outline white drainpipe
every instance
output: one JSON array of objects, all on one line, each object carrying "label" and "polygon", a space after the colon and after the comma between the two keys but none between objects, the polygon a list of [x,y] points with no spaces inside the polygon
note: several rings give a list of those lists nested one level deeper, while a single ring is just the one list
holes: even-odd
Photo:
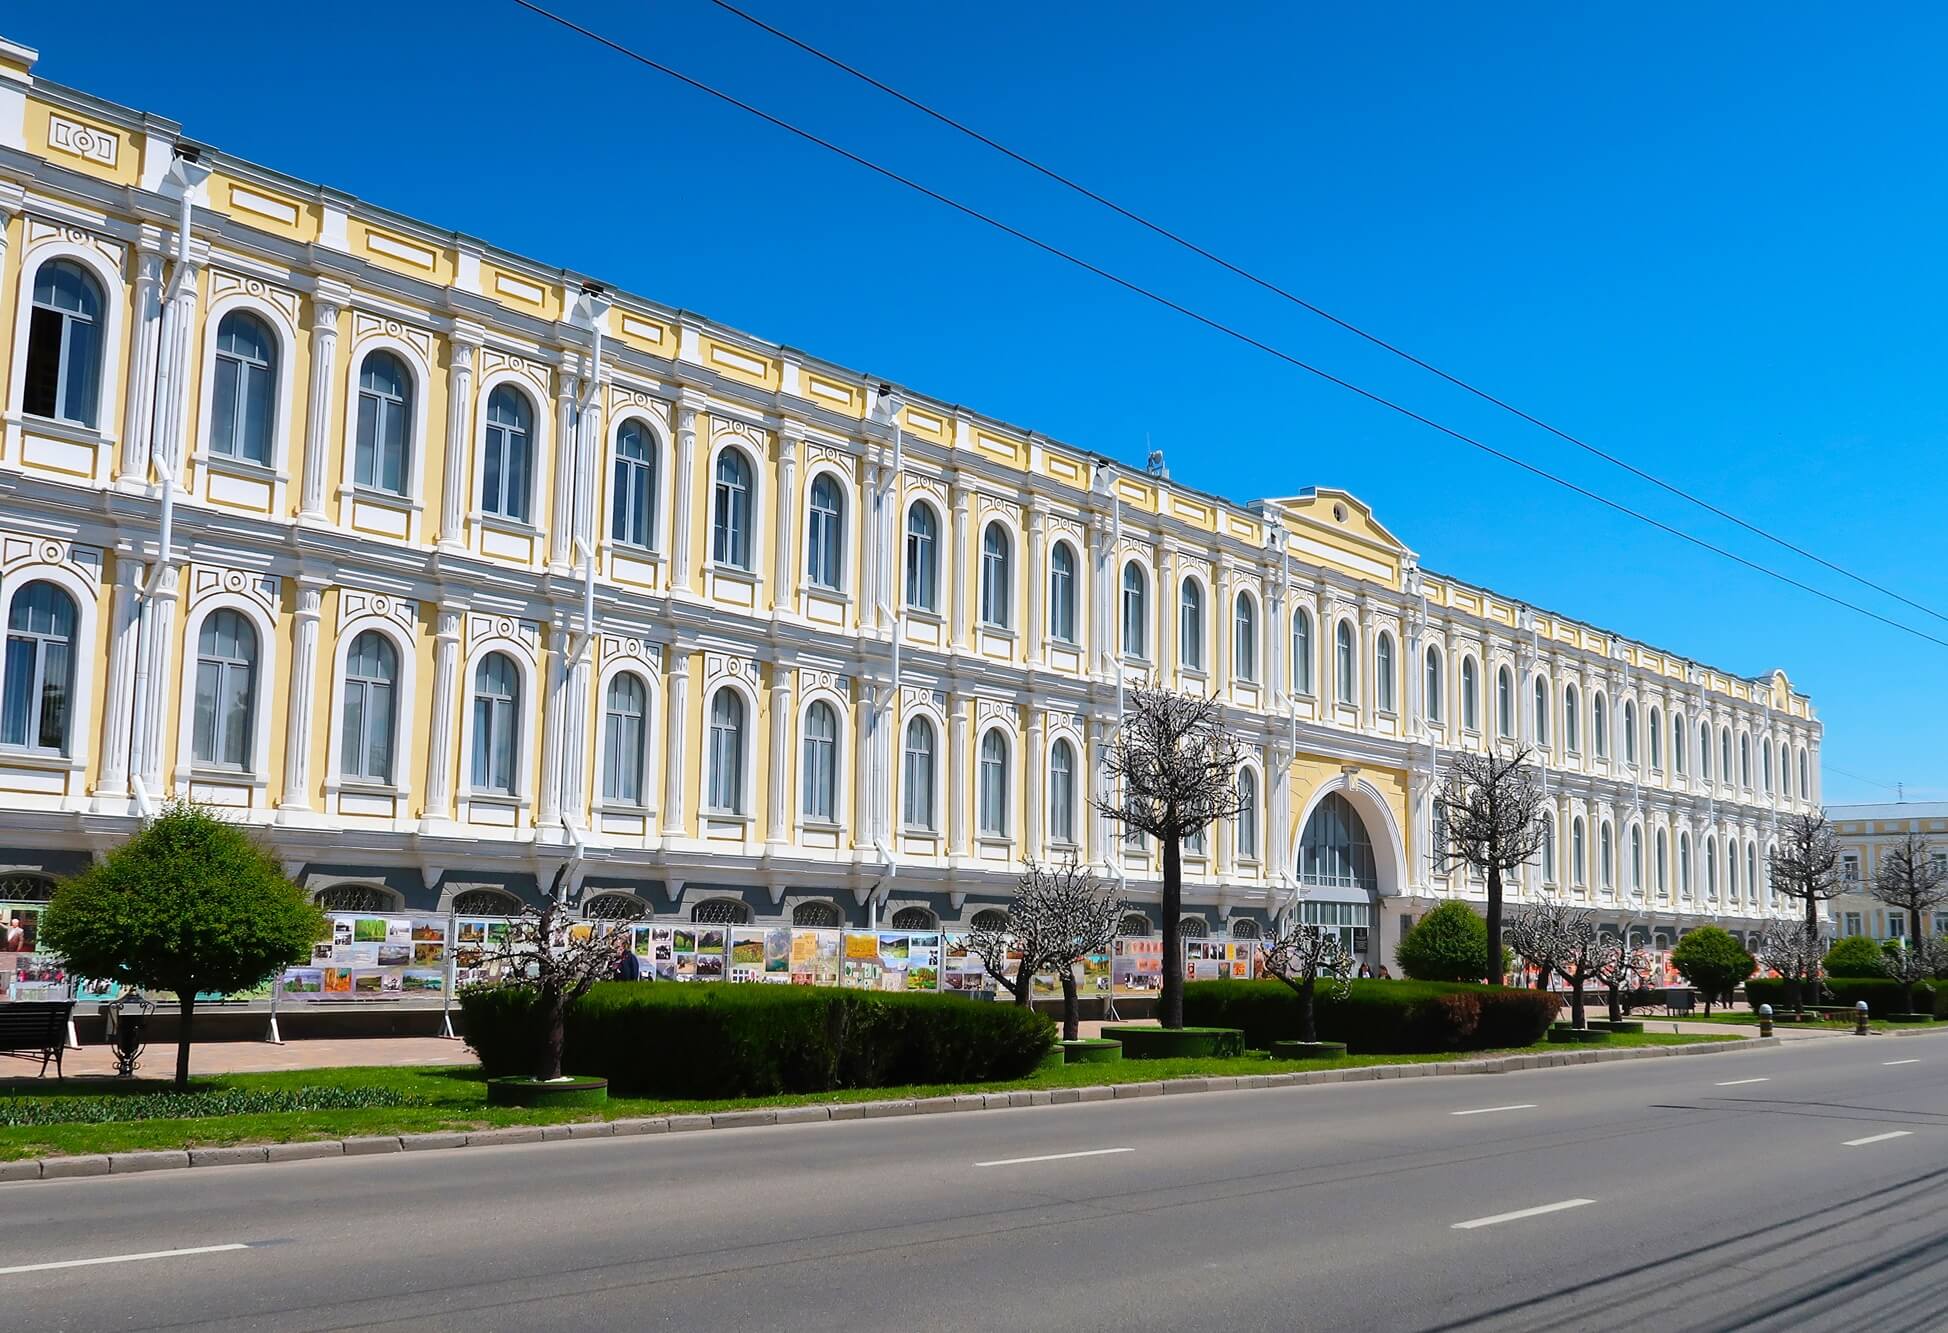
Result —
[{"label": "white drainpipe", "polygon": [[[900,565],[897,554],[904,533],[899,518],[899,484],[903,466],[903,430],[900,420],[901,398],[884,385],[879,389],[880,404],[886,407],[894,427],[894,458],[891,478],[881,493],[882,512],[886,512],[888,498],[893,502],[886,516],[893,536],[881,553],[886,569],[880,592],[883,605],[889,605],[892,614],[891,685],[887,702],[872,715],[875,732],[890,724],[899,696],[901,677],[902,599],[897,586]],[[870,921],[876,924],[878,904],[883,896],[891,891],[890,883],[897,875],[897,860],[886,839],[895,815],[892,805],[890,776],[896,738],[887,737],[884,744],[874,745],[874,763],[884,762],[877,774],[876,790],[887,794],[887,817],[882,826],[873,829],[873,845],[884,863],[884,872],[869,898]]]}]

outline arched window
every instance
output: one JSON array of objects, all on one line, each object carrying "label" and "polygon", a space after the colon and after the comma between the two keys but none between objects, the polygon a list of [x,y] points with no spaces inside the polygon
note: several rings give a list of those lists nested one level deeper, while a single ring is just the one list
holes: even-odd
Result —
[{"label": "arched window", "polygon": [[642,678],[630,672],[621,672],[612,678],[606,691],[604,725],[604,772],[603,793],[606,800],[635,805],[643,804],[648,693]]},{"label": "arched window", "polygon": [[1245,681],[1256,681],[1257,634],[1256,629],[1256,601],[1249,593],[1239,592],[1235,600],[1234,629],[1235,635],[1233,668],[1236,678]]},{"label": "arched window", "polygon": [[1375,675],[1375,704],[1380,711],[1391,712],[1395,710],[1394,660],[1393,638],[1389,632],[1382,631],[1376,636],[1374,665]]},{"label": "arched window", "polygon": [[1762,741],[1758,747],[1761,760],[1761,769],[1762,791],[1765,795],[1770,796],[1773,784],[1772,775],[1772,751],[1770,745]]},{"label": "arched window", "polygon": [[1151,935],[1153,927],[1148,917],[1141,913],[1124,913],[1116,930],[1118,935],[1129,937],[1147,937]]},{"label": "arched window", "polygon": [[1712,776],[1712,730],[1708,722],[1699,723],[1699,775],[1702,782],[1709,783]]},{"label": "arched window", "polygon": [[522,906],[521,901],[513,894],[501,889],[470,889],[459,894],[453,899],[452,910],[457,916],[510,916],[520,913]]},{"label": "arched window", "polygon": [[98,425],[103,348],[103,296],[98,282],[79,263],[63,259],[43,264],[36,273],[29,329],[23,408],[28,414],[74,422],[92,428]]},{"label": "arched window", "polygon": [[831,590],[843,587],[843,501],[839,485],[831,474],[822,472],[814,479],[809,492],[806,540],[806,577],[813,586]]},{"label": "arched window", "polygon": [[352,641],[346,660],[341,735],[341,768],[343,777],[390,784],[393,774],[393,741],[396,713],[397,653],[389,637],[377,630],[365,630]]},{"label": "arched window", "polygon": [[1461,667],[1461,719],[1463,728],[1473,732],[1479,729],[1479,693],[1478,670],[1475,659],[1471,656],[1464,656]]},{"label": "arched window", "polygon": [[1634,767],[1637,761],[1637,716],[1634,701],[1626,699],[1623,705],[1621,722],[1623,758],[1626,764]]},{"label": "arched window", "polygon": [[413,385],[404,363],[390,351],[374,350],[365,357],[360,371],[354,466],[355,485],[396,494],[405,494],[409,464]]},{"label": "arched window", "polygon": [[1007,930],[1009,922],[1006,911],[994,908],[988,908],[977,912],[969,919],[970,928],[977,931],[990,931]]},{"label": "arched window", "polygon": [[1202,917],[1185,917],[1180,922],[1180,935],[1184,938],[1195,938],[1200,939],[1207,938],[1209,934],[1208,924]]},{"label": "arched window", "polygon": [[1302,882],[1309,885],[1355,887],[1376,891],[1379,884],[1373,848],[1358,812],[1344,796],[1332,791],[1322,799],[1307,819],[1300,843],[1300,869]]},{"label": "arched window", "polygon": [[1201,585],[1194,579],[1187,578],[1182,581],[1180,593],[1180,656],[1183,669],[1201,671],[1204,667],[1203,644],[1203,618]]},{"label": "arched window", "polygon": [[244,310],[232,310],[219,322],[213,374],[209,448],[213,454],[265,464],[270,462],[277,369],[277,344],[268,327],[256,316]]},{"label": "arched window", "polygon": [[1614,854],[1612,826],[1606,822],[1599,827],[1599,863],[1601,883],[1603,888],[1607,890],[1614,888]]},{"label": "arched window", "polygon": [[1008,836],[1009,769],[1007,740],[999,729],[990,729],[983,736],[980,747],[978,795],[978,826],[982,836],[999,838]]},{"label": "arched window", "polygon": [[926,931],[938,929],[938,917],[930,909],[918,906],[908,906],[900,909],[891,916],[890,927],[895,930],[914,931]]},{"label": "arched window", "polygon": [[0,745],[55,754],[68,753],[75,663],[76,604],[66,592],[51,582],[37,581],[25,585],[15,594],[9,614],[0,706]]},{"label": "arched window", "polygon": [[1810,785],[1807,752],[1803,747],[1797,750],[1797,758],[1799,789],[1799,794],[1802,801],[1810,801]]},{"label": "arched window", "polygon": [[1565,685],[1564,692],[1563,738],[1565,750],[1569,752],[1580,752],[1580,700],[1578,691],[1573,683]]},{"label": "arched window", "polygon": [[1691,842],[1687,832],[1680,832],[1677,841],[1677,879],[1680,896],[1688,901],[1692,896],[1692,873]]},{"label": "arched window", "polygon": [[932,506],[917,501],[909,506],[907,513],[905,559],[906,603],[910,607],[930,612],[938,610],[938,518]]},{"label": "arched window", "polygon": [[1504,739],[1512,738],[1514,731],[1513,678],[1509,667],[1503,666],[1497,671],[1497,694],[1496,698],[1497,734]]},{"label": "arched window", "polygon": [[1335,658],[1336,676],[1335,687],[1338,700],[1342,705],[1353,705],[1357,703],[1357,685],[1355,671],[1356,659],[1353,630],[1350,622],[1341,620],[1335,629]]},{"label": "arched window", "polygon": [[722,687],[712,697],[708,739],[710,768],[706,804],[712,811],[743,814],[744,791],[745,709],[742,697],[730,687]]},{"label": "arched window", "polygon": [[1141,566],[1134,561],[1125,562],[1122,575],[1122,652],[1126,657],[1147,658],[1147,579]]},{"label": "arched window", "polygon": [[1292,621],[1292,687],[1297,694],[1310,696],[1313,692],[1312,635],[1312,621],[1309,612],[1302,607],[1295,611]]},{"label": "arched window", "polygon": [[1538,865],[1541,883],[1552,884],[1556,879],[1556,850],[1555,823],[1552,813],[1544,811],[1541,817],[1541,839],[1538,851]]},{"label": "arched window", "polygon": [[318,891],[313,900],[318,909],[328,912],[382,912],[392,910],[398,906],[398,898],[392,891],[378,886],[355,884],[332,885]]},{"label": "arched window", "polygon": [[1538,747],[1547,747],[1549,743],[1550,699],[1547,682],[1539,676],[1533,681],[1533,740]]},{"label": "arched window", "polygon": [[483,657],[476,669],[474,687],[472,773],[472,786],[478,791],[512,794],[515,789],[515,776],[519,758],[520,676],[514,661],[506,653],[495,652]]},{"label": "arched window", "polygon": [[792,926],[807,928],[837,928],[841,923],[841,913],[836,904],[824,901],[812,901],[795,904],[792,913]]},{"label": "arched window", "polygon": [[1704,842],[1702,860],[1705,896],[1708,901],[1715,902],[1718,896],[1717,875],[1717,846],[1715,837],[1708,835]]},{"label": "arched window", "polygon": [[1640,826],[1631,826],[1629,838],[1630,873],[1630,889],[1641,891],[1643,885],[1643,856],[1642,833]]},{"label": "arched window", "polygon": [[649,429],[638,419],[631,418],[623,423],[617,434],[612,507],[612,538],[617,542],[644,549],[652,548],[654,537],[655,498],[655,445]]},{"label": "arched window", "polygon": [[1751,746],[1749,737],[1741,733],[1738,744],[1738,781],[1741,788],[1749,790],[1752,786],[1751,775]]},{"label": "arched window", "polygon": [[1680,776],[1685,775],[1687,762],[1686,750],[1687,746],[1685,721],[1682,715],[1674,713],[1671,719],[1671,761],[1673,773]]},{"label": "arched window", "polygon": [[648,915],[647,905],[632,893],[618,892],[603,892],[585,900],[582,906],[582,914],[585,919],[605,921],[626,921],[640,919]]},{"label": "arched window", "polygon": [[691,910],[691,921],[695,924],[735,925],[748,924],[751,918],[750,907],[740,900],[724,898],[712,898],[696,904]]},{"label": "arched window", "polygon": [[1571,865],[1572,883],[1579,888],[1587,884],[1586,867],[1586,828],[1584,819],[1580,816],[1572,818],[1571,837]]},{"label": "arched window", "polygon": [[1256,773],[1248,768],[1240,768],[1236,780],[1236,792],[1239,808],[1235,821],[1237,857],[1243,861],[1256,860],[1258,855],[1258,806]]},{"label": "arched window", "polygon": [[801,810],[807,820],[835,822],[837,809],[837,772],[836,768],[838,723],[836,713],[829,703],[820,700],[812,703],[806,712],[804,722]]},{"label": "arched window", "polygon": [[199,633],[194,708],[194,760],[201,765],[247,770],[251,764],[255,697],[255,664],[259,653],[256,630],[240,612],[222,608],[205,617]]},{"label": "arched window", "polygon": [[1608,757],[1608,721],[1605,695],[1599,691],[1592,694],[1592,743],[1595,756],[1600,759]]},{"label": "arched window", "polygon": [[533,410],[526,396],[509,384],[497,385],[489,397],[482,469],[481,511],[517,522],[527,522],[531,514],[532,440]]},{"label": "arched window", "polygon": [[1012,580],[1010,538],[1004,526],[997,521],[991,521],[984,530],[982,545],[980,595],[980,617],[985,624],[1002,628],[1010,628]]},{"label": "arched window", "polygon": [[1668,855],[1669,847],[1667,834],[1662,828],[1656,832],[1654,870],[1656,891],[1660,899],[1667,898],[1669,890],[1668,867]]},{"label": "arched window", "polygon": [[1076,763],[1074,746],[1065,738],[1057,738],[1049,750],[1049,834],[1052,841],[1061,844],[1075,844],[1075,775]]},{"label": "arched window", "polygon": [[1750,901],[1758,902],[1758,873],[1756,855],[1756,843],[1748,842],[1746,848],[1746,893]]},{"label": "arched window", "polygon": [[1662,723],[1660,711],[1653,705],[1649,711],[1647,734],[1649,767],[1653,770],[1662,770]]},{"label": "arched window", "polygon": [[1076,569],[1074,552],[1067,542],[1057,541],[1051,549],[1049,595],[1049,631],[1052,638],[1061,643],[1072,644],[1076,643]]},{"label": "arched window", "polygon": [[934,802],[936,757],[935,732],[932,723],[924,717],[914,717],[906,725],[902,759],[902,822],[907,829],[929,831],[935,828]]},{"label": "arched window", "polygon": [[1443,719],[1443,679],[1442,662],[1438,649],[1429,645],[1425,655],[1425,709],[1428,720],[1438,723]]},{"label": "arched window", "polygon": [[713,503],[712,557],[715,562],[747,573],[752,568],[752,526],[753,480],[752,465],[744,453],[737,448],[725,448],[720,453],[716,464]]}]

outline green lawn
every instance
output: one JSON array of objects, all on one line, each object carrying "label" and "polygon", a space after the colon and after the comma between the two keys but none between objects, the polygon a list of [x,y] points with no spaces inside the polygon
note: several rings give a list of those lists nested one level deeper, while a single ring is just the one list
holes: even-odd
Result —
[{"label": "green lawn", "polygon": [[[200,1089],[295,1090],[311,1087],[388,1089],[418,1104],[377,1108],[271,1112],[212,1117],[0,1127],[0,1159],[262,1143],[720,1111],[764,1107],[906,1099],[991,1091],[1048,1089],[1201,1077],[1219,1077],[1391,1064],[1418,1064],[1514,1053],[1561,1053],[1574,1048],[1545,1046],[1509,1051],[1347,1057],[1341,1060],[1273,1061],[1260,1052],[1229,1059],[1179,1059],[1065,1066],[1009,1082],[871,1088],[731,1101],[672,1101],[617,1097],[603,1109],[553,1111],[487,1107],[484,1082],[477,1067],[361,1067],[229,1075],[197,1082]],[[146,1079],[120,1085],[103,1080],[15,1080],[0,1081],[0,1114],[9,1097],[97,1097],[113,1093],[152,1093],[168,1089],[167,1081]],[[1738,1039],[1713,1035],[1618,1034],[1609,1046],[1680,1045]]]},{"label": "green lawn", "polygon": [[[1759,1021],[1758,1014],[1743,1010],[1724,1011],[1720,1010],[1707,1017],[1700,1012],[1676,1021],[1739,1025],[1756,1027]],[[1838,1032],[1851,1032],[1855,1030],[1855,1019],[1848,1017],[1831,1020],[1811,1020],[1803,1022],[1780,1020],[1775,1025],[1775,1031],[1790,1028]],[[1882,1031],[1888,1026],[1877,1020],[1870,1020],[1870,1031]],[[1649,1018],[1647,1022],[1674,1021],[1660,1018]]]}]

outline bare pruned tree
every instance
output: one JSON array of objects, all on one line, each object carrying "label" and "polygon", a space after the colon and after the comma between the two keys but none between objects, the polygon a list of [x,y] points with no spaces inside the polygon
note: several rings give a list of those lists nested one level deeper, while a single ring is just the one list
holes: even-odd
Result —
[{"label": "bare pruned tree", "polygon": [[1817,927],[1812,922],[1786,921],[1770,922],[1762,932],[1757,956],[1762,965],[1777,973],[1787,984],[1787,1000],[1802,1017],[1808,1000],[1817,1001],[1819,989],[1819,975],[1824,949]]},{"label": "bare pruned tree", "polygon": [[1319,981],[1326,981],[1330,995],[1341,998],[1350,992],[1350,978],[1358,962],[1346,948],[1337,933],[1295,920],[1290,928],[1262,948],[1261,965],[1265,973],[1280,980],[1297,994],[1300,1008],[1300,1040],[1317,1042],[1316,1015],[1316,992]]},{"label": "bare pruned tree", "polygon": [[1520,907],[1511,917],[1509,932],[1512,948],[1548,975],[1557,976],[1569,987],[1573,1027],[1587,1027],[1585,986],[1600,979],[1609,952],[1593,912],[1558,901],[1544,901]]},{"label": "bare pruned tree", "polygon": [[1491,752],[1458,754],[1451,760],[1434,801],[1445,825],[1444,844],[1433,850],[1443,872],[1464,866],[1485,875],[1487,885],[1488,979],[1498,986],[1504,981],[1502,946],[1503,876],[1535,857],[1544,840],[1544,797],[1535,782],[1528,749],[1523,747],[1507,758]]},{"label": "bare pruned tree", "polygon": [[1623,996],[1647,985],[1653,968],[1649,952],[1620,935],[1606,933],[1600,938],[1595,954],[1595,978],[1605,991],[1611,1021],[1621,1021],[1623,1014]]},{"label": "bare pruned tree", "polygon": [[605,923],[571,921],[564,886],[570,866],[565,863],[556,873],[547,896],[539,906],[527,905],[509,922],[505,940],[489,948],[482,961],[500,979],[485,984],[531,988],[535,993],[535,1004],[542,1021],[531,1074],[538,1082],[562,1078],[566,1012],[596,982],[615,973],[619,947],[628,948],[629,930],[604,932]]},{"label": "bare pruned tree", "polygon": [[1890,943],[1885,952],[1885,964],[1891,977],[1903,984],[1904,991],[1904,1013],[1916,1013],[1916,986],[1948,971],[1948,937],[1918,934]]},{"label": "bare pruned tree", "polygon": [[[1804,902],[1804,932],[1816,945],[1821,937],[1821,905],[1840,895],[1845,887],[1839,873],[1841,853],[1837,837],[1822,811],[1791,815],[1782,822],[1779,840],[1767,857],[1767,870],[1775,892]],[[1807,976],[1816,980],[1819,966],[1817,957]]]},{"label": "bare pruned tree", "polygon": [[1100,883],[1088,869],[1071,860],[1050,866],[1029,860],[1018,880],[1004,925],[974,929],[966,939],[970,952],[981,959],[986,972],[1011,993],[1018,1006],[1031,1004],[1034,976],[1045,971],[1057,972],[1064,995],[1064,1039],[1075,1040],[1079,1030],[1079,1002],[1074,979],[1075,962],[1109,948],[1127,905]]},{"label": "bare pruned tree", "polygon": [[[1948,865],[1937,859],[1933,849],[1927,841],[1910,830],[1897,844],[1881,853],[1872,884],[1874,898],[1905,913],[1906,937],[1920,944],[1927,942],[1931,933],[1927,928],[1932,913],[1948,901]],[[1907,1006],[1911,1011],[1913,997],[1910,989]]]},{"label": "bare pruned tree", "polygon": [[1104,794],[1095,799],[1096,809],[1128,830],[1156,837],[1162,849],[1162,978],[1157,1017],[1165,1028],[1183,1027],[1183,955],[1180,940],[1183,842],[1217,820],[1234,816],[1240,809],[1237,776],[1244,753],[1225,727],[1219,700],[1139,686],[1129,693],[1121,727],[1105,753]]}]

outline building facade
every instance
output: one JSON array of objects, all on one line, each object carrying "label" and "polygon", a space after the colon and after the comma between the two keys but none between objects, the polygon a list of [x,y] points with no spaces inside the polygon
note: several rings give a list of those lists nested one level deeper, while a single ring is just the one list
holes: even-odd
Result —
[{"label": "building facade", "polygon": [[1932,913],[1932,920],[1911,923],[1901,909],[1891,908],[1872,894],[1871,888],[1885,853],[1902,843],[1910,834],[1925,842],[1935,863],[1948,865],[1948,802],[1898,802],[1831,806],[1826,811],[1842,848],[1841,877],[1846,890],[1829,904],[1830,932],[1837,937],[1865,935],[1881,940],[1915,938],[1917,934],[1948,935],[1948,906]]},{"label": "building facade", "polygon": [[561,867],[589,913],[949,927],[1004,904],[1024,858],[1081,857],[1125,884],[1139,930],[1156,897],[1157,848],[1126,840],[1089,803],[1129,685],[1141,679],[1219,697],[1244,748],[1245,812],[1186,851],[1190,931],[1250,936],[1293,901],[1380,963],[1418,913],[1483,887],[1435,865],[1432,791],[1456,750],[1532,747],[1551,799],[1549,845],[1514,894],[1561,893],[1662,938],[1705,918],[1750,930],[1775,911],[1762,869],[1779,815],[1817,806],[1820,723],[1781,671],[1754,679],[1709,667],[1431,571],[1350,494],[1330,489],[1239,505],[1074,447],[184,141],[177,124],[34,78],[31,50],[0,47],[0,617],[8,627],[0,727],[0,871],[19,897],[125,835],[165,798],[192,796],[260,829],[298,880],[333,904],[482,910],[539,892]]}]

